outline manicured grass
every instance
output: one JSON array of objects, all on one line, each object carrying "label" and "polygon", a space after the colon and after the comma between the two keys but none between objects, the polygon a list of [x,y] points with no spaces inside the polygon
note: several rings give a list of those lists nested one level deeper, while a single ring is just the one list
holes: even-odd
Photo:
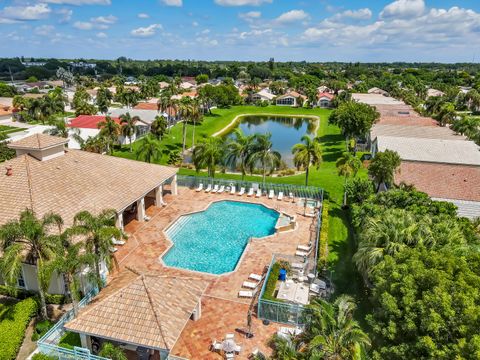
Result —
[{"label": "manicured grass", "polygon": [[61,347],[73,350],[75,346],[76,347],[82,347],[80,338],[79,334],[67,331],[62,337],[60,340],[58,345]]},{"label": "manicured grass", "polygon": [[24,129],[16,127],[4,125],[0,125],[0,133],[5,135],[16,132],[21,131]]}]

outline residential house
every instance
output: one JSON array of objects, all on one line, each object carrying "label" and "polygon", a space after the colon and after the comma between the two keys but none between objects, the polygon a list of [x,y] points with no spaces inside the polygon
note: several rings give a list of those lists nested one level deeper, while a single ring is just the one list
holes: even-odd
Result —
[{"label": "residential house", "polygon": [[374,94],[386,96],[389,96],[389,93],[386,91],[376,87],[372,87],[374,88],[371,88],[367,91],[369,95],[370,94]]},{"label": "residential house", "polygon": [[331,93],[323,92],[322,92],[318,94],[317,100],[317,104],[316,105],[321,108],[330,108],[332,105],[332,101],[334,97]]},{"label": "residential house", "polygon": [[[293,107],[302,106],[304,101],[308,98],[307,97],[295,91],[290,91],[286,93],[286,94],[278,96],[275,101],[277,106],[291,106]],[[301,100],[302,104],[299,104]]]},{"label": "residential house", "polygon": [[265,88],[257,92],[252,95],[252,100],[253,102],[260,101],[265,101],[270,102],[277,96],[273,94],[272,94],[269,88]]},{"label": "residential house", "polygon": [[427,90],[427,97],[440,97],[445,95],[445,93],[439,90],[433,89],[434,88],[430,88],[428,89]]}]

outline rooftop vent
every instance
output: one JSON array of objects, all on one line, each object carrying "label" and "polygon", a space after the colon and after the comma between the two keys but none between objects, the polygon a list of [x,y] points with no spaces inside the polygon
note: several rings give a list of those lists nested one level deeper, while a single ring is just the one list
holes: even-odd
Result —
[{"label": "rooftop vent", "polygon": [[13,174],[13,170],[11,166],[7,166],[6,169],[6,176],[12,176]]}]

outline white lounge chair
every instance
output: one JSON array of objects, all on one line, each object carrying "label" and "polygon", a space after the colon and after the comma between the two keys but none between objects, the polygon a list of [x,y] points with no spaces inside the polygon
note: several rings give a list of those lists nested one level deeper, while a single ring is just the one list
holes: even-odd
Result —
[{"label": "white lounge chair", "polygon": [[234,334],[232,333],[227,333],[225,337],[226,340],[230,339],[234,339]]},{"label": "white lounge chair", "polygon": [[144,221],[148,221],[147,222],[151,220],[151,218],[147,215],[144,216]]},{"label": "white lounge chair", "polygon": [[233,185],[231,188],[230,194],[233,195],[236,193],[236,187]]},{"label": "white lounge chair", "polygon": [[299,270],[304,269],[305,263],[292,262],[291,265],[292,269],[295,269]]},{"label": "white lounge chair", "polygon": [[208,184],[207,189],[206,187],[205,192],[207,192],[207,193],[211,191],[212,189],[212,185],[210,184]]},{"label": "white lounge chair", "polygon": [[110,249],[109,249],[111,253],[114,253],[118,251],[119,250],[115,247],[110,247]]},{"label": "white lounge chair", "polygon": [[223,185],[222,184],[217,192],[219,194],[223,193],[225,190],[225,186]]},{"label": "white lounge chair", "polygon": [[240,189],[240,193],[239,191],[238,196],[241,196],[245,194],[245,189],[246,188],[242,187]]},{"label": "white lounge chair", "polygon": [[236,353],[240,353],[241,351],[241,346],[240,345],[236,345],[235,347],[235,351]]},{"label": "white lounge chair", "polygon": [[274,190],[270,190],[269,193],[268,197],[269,199],[273,199],[275,192],[274,194]]},{"label": "white lounge chair", "polygon": [[112,239],[111,239],[113,244],[116,245],[124,245],[126,242],[123,240],[119,240],[114,237],[112,237]]},{"label": "white lounge chair", "polygon": [[226,353],[225,355],[225,359],[230,360],[235,358],[235,354],[233,353]]},{"label": "white lounge chair", "polygon": [[262,193],[262,191],[259,187],[259,189],[257,189],[256,196],[257,198],[261,197]]},{"label": "white lounge chair", "polygon": [[242,287],[251,289],[255,289],[257,287],[258,283],[256,283],[248,281],[244,281],[242,285]]},{"label": "white lounge chair", "polygon": [[196,188],[196,192],[201,192],[199,191],[203,190],[203,183],[200,183],[198,187]]},{"label": "white lounge chair", "polygon": [[262,276],[258,274],[252,273],[249,275],[249,279],[254,279],[252,280],[260,281],[262,280]]},{"label": "white lounge chair", "polygon": [[223,346],[222,342],[221,342],[214,340],[212,343],[212,350],[217,351],[218,351],[222,350]]},{"label": "white lounge chair", "polygon": [[254,292],[252,291],[239,291],[238,296],[241,298],[253,298],[254,296]]},{"label": "white lounge chair", "polygon": [[217,184],[215,184],[213,190],[212,188],[211,193],[217,193],[219,189],[219,185]]},{"label": "white lounge chair", "polygon": [[295,255],[298,256],[302,257],[309,256],[311,252],[311,250],[309,251],[296,251]]},{"label": "white lounge chair", "polygon": [[293,203],[294,201],[294,195],[291,191],[289,194],[290,201],[291,200]]},{"label": "white lounge chair", "polygon": [[254,195],[254,189],[252,188],[250,188],[247,194],[248,197],[250,197]]},{"label": "white lounge chair", "polygon": [[277,200],[278,198],[279,201],[283,200],[283,196],[284,196],[283,192],[279,192]]},{"label": "white lounge chair", "polygon": [[298,245],[297,247],[297,251],[298,250],[306,252],[309,252],[311,250],[311,246],[303,245]]}]

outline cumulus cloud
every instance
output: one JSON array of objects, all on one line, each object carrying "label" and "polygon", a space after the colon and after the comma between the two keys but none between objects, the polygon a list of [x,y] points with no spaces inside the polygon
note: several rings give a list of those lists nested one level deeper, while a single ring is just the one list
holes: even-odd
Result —
[{"label": "cumulus cloud", "polygon": [[65,8],[63,8],[56,11],[56,13],[61,16],[60,17],[59,22],[61,23],[65,23],[70,21],[73,14],[73,10]]},{"label": "cumulus cloud", "polygon": [[8,6],[3,9],[0,13],[0,18],[3,18],[13,20],[38,20],[46,18],[51,12],[51,10],[47,4],[43,3],[39,3],[34,5],[20,6]]},{"label": "cumulus cloud", "polygon": [[272,3],[272,0],[215,0],[215,4],[222,6],[257,6],[261,5],[265,3]]},{"label": "cumulus cloud", "polygon": [[246,21],[253,21],[254,19],[258,19],[261,17],[262,13],[259,11],[249,11],[251,12],[241,13],[238,15],[240,19],[242,19]]},{"label": "cumulus cloud", "polygon": [[423,14],[425,10],[425,4],[424,0],[396,0],[386,6],[380,14],[380,18],[392,18],[390,17],[399,18],[406,18],[419,16]]},{"label": "cumulus cloud", "polygon": [[104,24],[109,25],[113,24],[117,22],[118,18],[112,15],[107,15],[109,16],[101,16],[93,18],[90,19],[91,22]]},{"label": "cumulus cloud", "polygon": [[285,12],[275,19],[275,22],[281,24],[285,24],[304,20],[308,18],[308,14],[303,10],[290,10],[292,11]]},{"label": "cumulus cloud", "polygon": [[96,35],[97,38],[103,39],[108,37],[108,36],[106,33],[102,32],[98,32]]},{"label": "cumulus cloud", "polygon": [[170,6],[181,7],[183,4],[183,0],[161,0],[163,4],[168,5],[166,6]]},{"label": "cumulus cloud", "polygon": [[42,0],[42,2],[56,4],[63,4],[80,6],[81,5],[111,5],[111,0]]},{"label": "cumulus cloud", "polygon": [[332,17],[332,19],[340,20],[341,19],[346,19],[363,20],[367,20],[371,19],[372,15],[372,11],[368,8],[361,8],[363,9],[353,10],[347,10],[339,13]]},{"label": "cumulus cloud", "polygon": [[91,22],[87,22],[77,21],[72,25],[76,28],[80,30],[89,30],[93,29],[94,26],[93,25]]},{"label": "cumulus cloud", "polygon": [[55,31],[55,27],[52,25],[43,25],[39,26],[34,29],[34,33],[37,35],[44,36],[49,36]]},{"label": "cumulus cloud", "polygon": [[108,29],[111,25],[117,22],[118,18],[112,15],[107,15],[109,16],[102,16],[90,18],[90,21],[77,21],[72,25],[76,28],[80,30],[90,30],[95,29],[104,30]]},{"label": "cumulus cloud", "polygon": [[157,29],[162,29],[162,26],[159,24],[153,24],[146,27],[141,27],[134,29],[131,31],[131,35],[135,37],[150,37],[154,35],[155,35]]},{"label": "cumulus cloud", "polygon": [[146,19],[150,17],[148,14],[144,13],[139,13],[137,16],[137,17],[142,19]]}]

